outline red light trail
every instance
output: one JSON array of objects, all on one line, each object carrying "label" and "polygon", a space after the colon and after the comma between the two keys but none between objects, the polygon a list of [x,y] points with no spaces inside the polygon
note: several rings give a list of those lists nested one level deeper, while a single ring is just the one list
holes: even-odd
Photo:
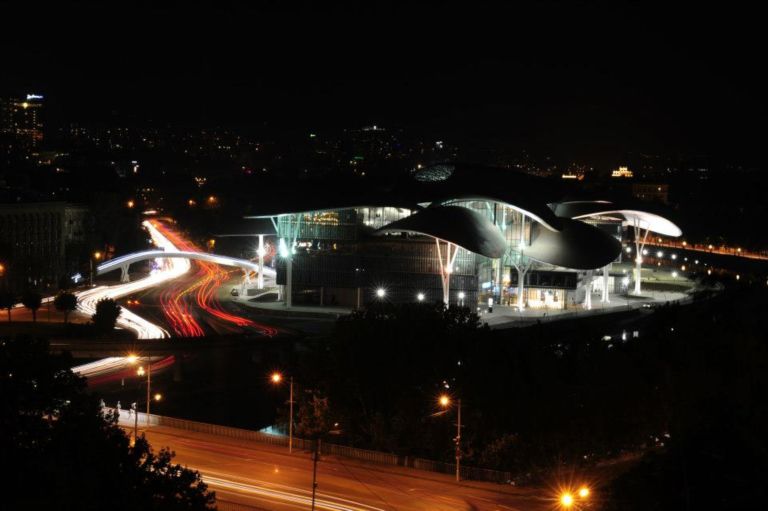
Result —
[{"label": "red light trail", "polygon": [[[230,272],[223,270],[216,264],[205,262],[195,262],[200,268],[196,274],[196,281],[192,285],[185,288],[181,285],[171,283],[160,295],[160,303],[163,311],[171,327],[181,337],[199,337],[204,336],[205,332],[196,319],[192,316],[187,298],[191,297],[199,308],[222,322],[221,326],[228,330],[235,332],[244,328],[257,330],[264,335],[273,336],[279,333],[277,329],[225,311],[217,296],[217,291],[227,280]],[[154,222],[155,227],[175,245],[179,250],[201,252],[197,246],[179,235],[160,222]]]}]

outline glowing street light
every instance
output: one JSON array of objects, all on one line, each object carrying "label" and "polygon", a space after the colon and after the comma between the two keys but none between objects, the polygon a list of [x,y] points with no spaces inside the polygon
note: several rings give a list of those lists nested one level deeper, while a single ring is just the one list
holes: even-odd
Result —
[{"label": "glowing street light", "polygon": [[380,299],[384,298],[386,296],[386,292],[385,289],[381,288],[378,288],[376,291],[376,296]]},{"label": "glowing street light", "polygon": [[590,494],[590,489],[586,486],[582,486],[578,491],[578,496],[583,499],[586,499]]},{"label": "glowing street light", "polygon": [[574,504],[574,500],[573,495],[569,492],[564,492],[560,497],[559,501],[563,508],[569,508]]},{"label": "glowing street light", "polygon": [[133,200],[129,200],[126,202],[126,206],[130,209],[134,207],[135,206],[135,202]]},{"label": "glowing street light", "polygon": [[[461,449],[461,399],[457,399],[457,433],[455,439],[455,451],[456,467],[455,478],[458,483],[460,480],[460,471]],[[452,400],[447,394],[443,394],[438,397],[438,402],[440,406],[447,409],[451,404]]]},{"label": "glowing street light", "polygon": [[154,396],[154,400],[157,402],[161,401],[163,397],[161,393],[156,393]]},{"label": "glowing street light", "polygon": [[102,257],[102,253],[99,251],[95,251],[90,259],[90,286],[93,287],[93,276],[94,272],[93,263],[94,260],[99,261]]},{"label": "glowing street light", "polygon": [[421,292],[417,294],[417,299],[419,302],[423,302],[425,298],[425,297],[424,293],[421,293]]},{"label": "glowing street light", "polygon": [[[293,375],[289,379],[289,441],[288,446],[290,455],[292,452],[293,429],[294,399],[294,390]],[[279,372],[276,371],[271,374],[270,379],[273,384],[278,385],[283,382],[284,376]]]}]

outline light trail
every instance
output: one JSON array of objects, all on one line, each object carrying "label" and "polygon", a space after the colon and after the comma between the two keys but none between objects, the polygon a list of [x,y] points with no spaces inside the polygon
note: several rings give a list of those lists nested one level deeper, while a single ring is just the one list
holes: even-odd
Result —
[{"label": "light trail", "polygon": [[[177,333],[184,336],[193,337],[205,335],[203,331],[189,313],[189,308],[184,298],[189,297],[196,291],[194,299],[198,307],[215,318],[223,322],[226,329],[228,324],[237,327],[257,330],[264,335],[273,336],[278,333],[278,329],[225,311],[217,297],[216,292],[224,283],[230,273],[223,270],[216,264],[210,262],[198,261],[201,270],[196,274],[200,279],[187,289],[168,289],[161,296],[161,302],[163,310]],[[161,224],[157,224],[163,234],[173,245],[186,252],[202,252],[197,246]]]},{"label": "light trail", "polygon": [[[157,261],[161,269],[153,270],[148,277],[132,282],[110,286],[101,286],[76,293],[78,300],[78,311],[89,316],[95,314],[98,301],[105,298],[117,299],[161,284],[167,281],[178,277],[189,271],[191,265],[187,259],[162,259]],[[123,306],[117,321],[117,326],[134,331],[139,339],[169,338],[169,333],[164,329],[144,319]],[[90,363],[73,367],[72,372],[87,377],[94,377],[101,376],[128,368],[129,364],[126,357],[110,357]],[[147,229],[153,242],[157,246],[170,251],[175,249],[174,245],[149,221],[145,221],[142,225]]]},{"label": "light trail", "polygon": [[[213,471],[206,471],[203,475],[203,481],[217,491],[226,490],[240,494],[244,494],[263,498],[267,500],[310,506],[312,501],[310,490],[264,481],[241,482],[211,475]],[[372,506],[352,500],[323,493],[317,492],[315,502],[315,508],[333,511],[387,511],[382,508]]]},{"label": "light trail", "polygon": [[[78,310],[89,317],[95,314],[98,301],[102,299],[118,299],[158,285],[181,276],[189,271],[191,264],[187,259],[166,258],[168,259],[157,259],[160,268],[152,271],[148,277],[132,282],[110,286],[101,286],[76,293],[79,299]],[[127,309],[123,307],[117,322],[117,326],[134,331],[139,339],[149,339],[169,337],[168,331],[144,319]],[[172,242],[166,238],[151,221],[145,221],[142,225],[147,229],[153,242],[157,246],[169,251],[177,250]]]}]

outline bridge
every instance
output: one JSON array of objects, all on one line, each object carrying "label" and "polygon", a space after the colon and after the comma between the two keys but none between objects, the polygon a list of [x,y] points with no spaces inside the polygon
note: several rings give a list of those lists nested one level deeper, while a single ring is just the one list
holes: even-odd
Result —
[{"label": "bridge", "polygon": [[207,262],[226,266],[239,268],[243,271],[246,281],[250,281],[249,275],[252,270],[258,273],[260,289],[263,285],[263,278],[264,270],[263,261],[261,257],[259,263],[255,263],[248,260],[201,252],[183,251],[148,250],[125,255],[109,260],[97,267],[97,276],[119,269],[121,270],[121,282],[130,282],[128,271],[130,265],[136,262],[152,259],[182,258]]}]

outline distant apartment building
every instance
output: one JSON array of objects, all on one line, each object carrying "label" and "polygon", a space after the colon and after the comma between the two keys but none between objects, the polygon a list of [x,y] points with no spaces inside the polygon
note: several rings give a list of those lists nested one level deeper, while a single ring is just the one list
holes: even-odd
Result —
[{"label": "distant apartment building", "polygon": [[613,178],[633,178],[635,173],[626,166],[621,166],[616,169],[612,171],[611,176]]},{"label": "distant apartment building", "polygon": [[0,284],[18,292],[28,288],[44,288],[54,287],[63,276],[68,276],[79,271],[80,261],[87,258],[87,244],[91,228],[92,220],[88,208],[62,202],[45,202],[47,203],[0,204],[0,261],[5,267],[4,282]]},{"label": "distant apartment building", "polygon": [[631,193],[634,198],[644,201],[659,202],[659,203],[668,204],[669,192],[669,184],[653,183],[632,183]]},{"label": "distant apartment building", "polygon": [[43,96],[35,94],[28,94],[24,97],[0,98],[0,134],[12,137],[18,143],[21,148],[28,150],[36,150],[42,144],[43,136],[43,123],[42,118]]}]

